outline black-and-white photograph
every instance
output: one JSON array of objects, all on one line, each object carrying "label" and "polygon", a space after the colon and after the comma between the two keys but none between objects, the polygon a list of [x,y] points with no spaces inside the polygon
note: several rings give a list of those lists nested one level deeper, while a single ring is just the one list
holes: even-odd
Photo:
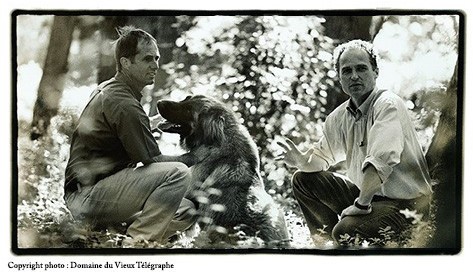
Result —
[{"label": "black-and-white photograph", "polygon": [[16,254],[137,253],[255,253],[332,255],[411,254],[456,254],[461,250],[462,194],[462,152],[465,15],[458,10],[270,11],[100,11],[18,10],[12,13],[13,132],[12,229],[12,249]]}]

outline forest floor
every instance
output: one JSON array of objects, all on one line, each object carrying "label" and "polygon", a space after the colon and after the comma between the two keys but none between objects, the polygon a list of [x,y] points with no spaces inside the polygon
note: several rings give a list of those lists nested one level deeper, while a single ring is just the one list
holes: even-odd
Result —
[{"label": "forest floor", "polygon": [[[172,242],[165,245],[160,245],[146,241],[142,241],[131,244],[125,242],[124,228],[95,230],[89,226],[74,221],[63,201],[63,187],[64,171],[68,156],[69,148],[69,138],[65,135],[71,135],[72,126],[75,122],[73,115],[63,114],[53,118],[49,135],[39,140],[31,141],[28,134],[28,123],[20,122],[18,126],[18,168],[17,181],[13,181],[18,191],[16,212],[17,222],[17,242],[18,248],[122,248],[130,247],[137,248],[181,248],[185,249],[206,248],[261,248],[265,245],[259,238],[244,236],[237,244],[231,245],[225,244],[219,245],[209,244],[204,232],[200,232],[198,227],[181,234]],[[421,248],[426,245],[434,230],[431,220],[421,220],[422,216],[410,211],[404,211],[405,215],[412,218],[415,222],[413,233],[409,238],[394,242],[390,239],[394,232],[389,227],[379,232],[384,239],[376,239],[364,240],[357,237],[345,237],[346,245],[362,248],[378,247],[399,248]],[[332,249],[336,248],[333,242],[317,235],[311,237],[308,229],[299,211],[280,203],[285,213],[286,224],[290,233],[290,239],[288,249]]]}]

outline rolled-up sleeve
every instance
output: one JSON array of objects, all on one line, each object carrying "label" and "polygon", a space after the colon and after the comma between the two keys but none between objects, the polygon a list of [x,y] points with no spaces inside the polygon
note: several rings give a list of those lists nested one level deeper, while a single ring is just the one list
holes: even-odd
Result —
[{"label": "rolled-up sleeve", "polygon": [[394,166],[400,163],[401,156],[404,146],[404,135],[402,126],[400,120],[398,111],[393,101],[385,101],[376,105],[373,114],[374,122],[367,134],[367,153],[362,165],[363,171],[370,164],[375,167],[382,181],[382,182],[386,181],[392,172]]}]

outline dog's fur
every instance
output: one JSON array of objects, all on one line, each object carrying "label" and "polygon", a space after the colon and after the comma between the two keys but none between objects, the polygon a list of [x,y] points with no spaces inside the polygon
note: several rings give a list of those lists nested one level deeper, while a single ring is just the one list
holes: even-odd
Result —
[{"label": "dog's fur", "polygon": [[194,182],[191,191],[198,204],[198,209],[202,222],[221,233],[225,231],[229,234],[242,230],[248,236],[256,236],[265,241],[267,246],[276,246],[287,245],[288,235],[283,214],[277,205],[265,190],[263,182],[259,172],[260,164],[256,145],[249,134],[246,128],[239,124],[234,113],[222,103],[206,96],[196,95],[179,102],[164,100],[158,102],[159,113],[168,121],[160,125],[162,132],[179,133],[182,147],[188,150],[189,157],[196,158],[201,158],[191,169]]}]

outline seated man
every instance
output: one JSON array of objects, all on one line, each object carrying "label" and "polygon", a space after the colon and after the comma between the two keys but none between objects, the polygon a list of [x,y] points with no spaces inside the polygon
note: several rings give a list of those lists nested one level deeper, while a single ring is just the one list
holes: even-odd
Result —
[{"label": "seated man", "polygon": [[[300,206],[312,235],[326,232],[338,243],[346,233],[352,237],[357,235],[363,238],[380,237],[380,229],[389,226],[398,235],[410,227],[412,221],[399,211],[407,209],[424,215],[428,214],[432,190],[426,162],[414,128],[403,100],[391,92],[377,89],[376,84],[378,73],[377,57],[370,43],[358,40],[339,45],[335,50],[334,55],[335,66],[343,91],[351,97],[327,116],[323,131],[323,136],[313,148],[306,152],[301,152],[291,140],[280,144],[286,152],[281,158],[287,165],[300,169],[293,176],[293,184],[294,194]],[[342,161],[347,161],[347,177],[327,171],[328,167]]]},{"label": "seated man", "polygon": [[156,40],[145,31],[131,27],[123,27],[119,32],[115,50],[117,72],[113,78],[100,84],[93,93],[79,120],[78,126],[72,137],[70,155],[65,174],[65,202],[75,219],[84,220],[93,224],[104,226],[120,223],[133,218],[126,233],[136,240],[144,240],[165,243],[178,231],[183,231],[194,223],[195,217],[193,213],[194,207],[192,202],[183,197],[190,184],[190,172],[187,166],[180,162],[161,162],[173,159],[162,155],[151,131],[150,121],[140,103],[142,89],[147,85],[153,84],[158,67],[159,53]]}]

